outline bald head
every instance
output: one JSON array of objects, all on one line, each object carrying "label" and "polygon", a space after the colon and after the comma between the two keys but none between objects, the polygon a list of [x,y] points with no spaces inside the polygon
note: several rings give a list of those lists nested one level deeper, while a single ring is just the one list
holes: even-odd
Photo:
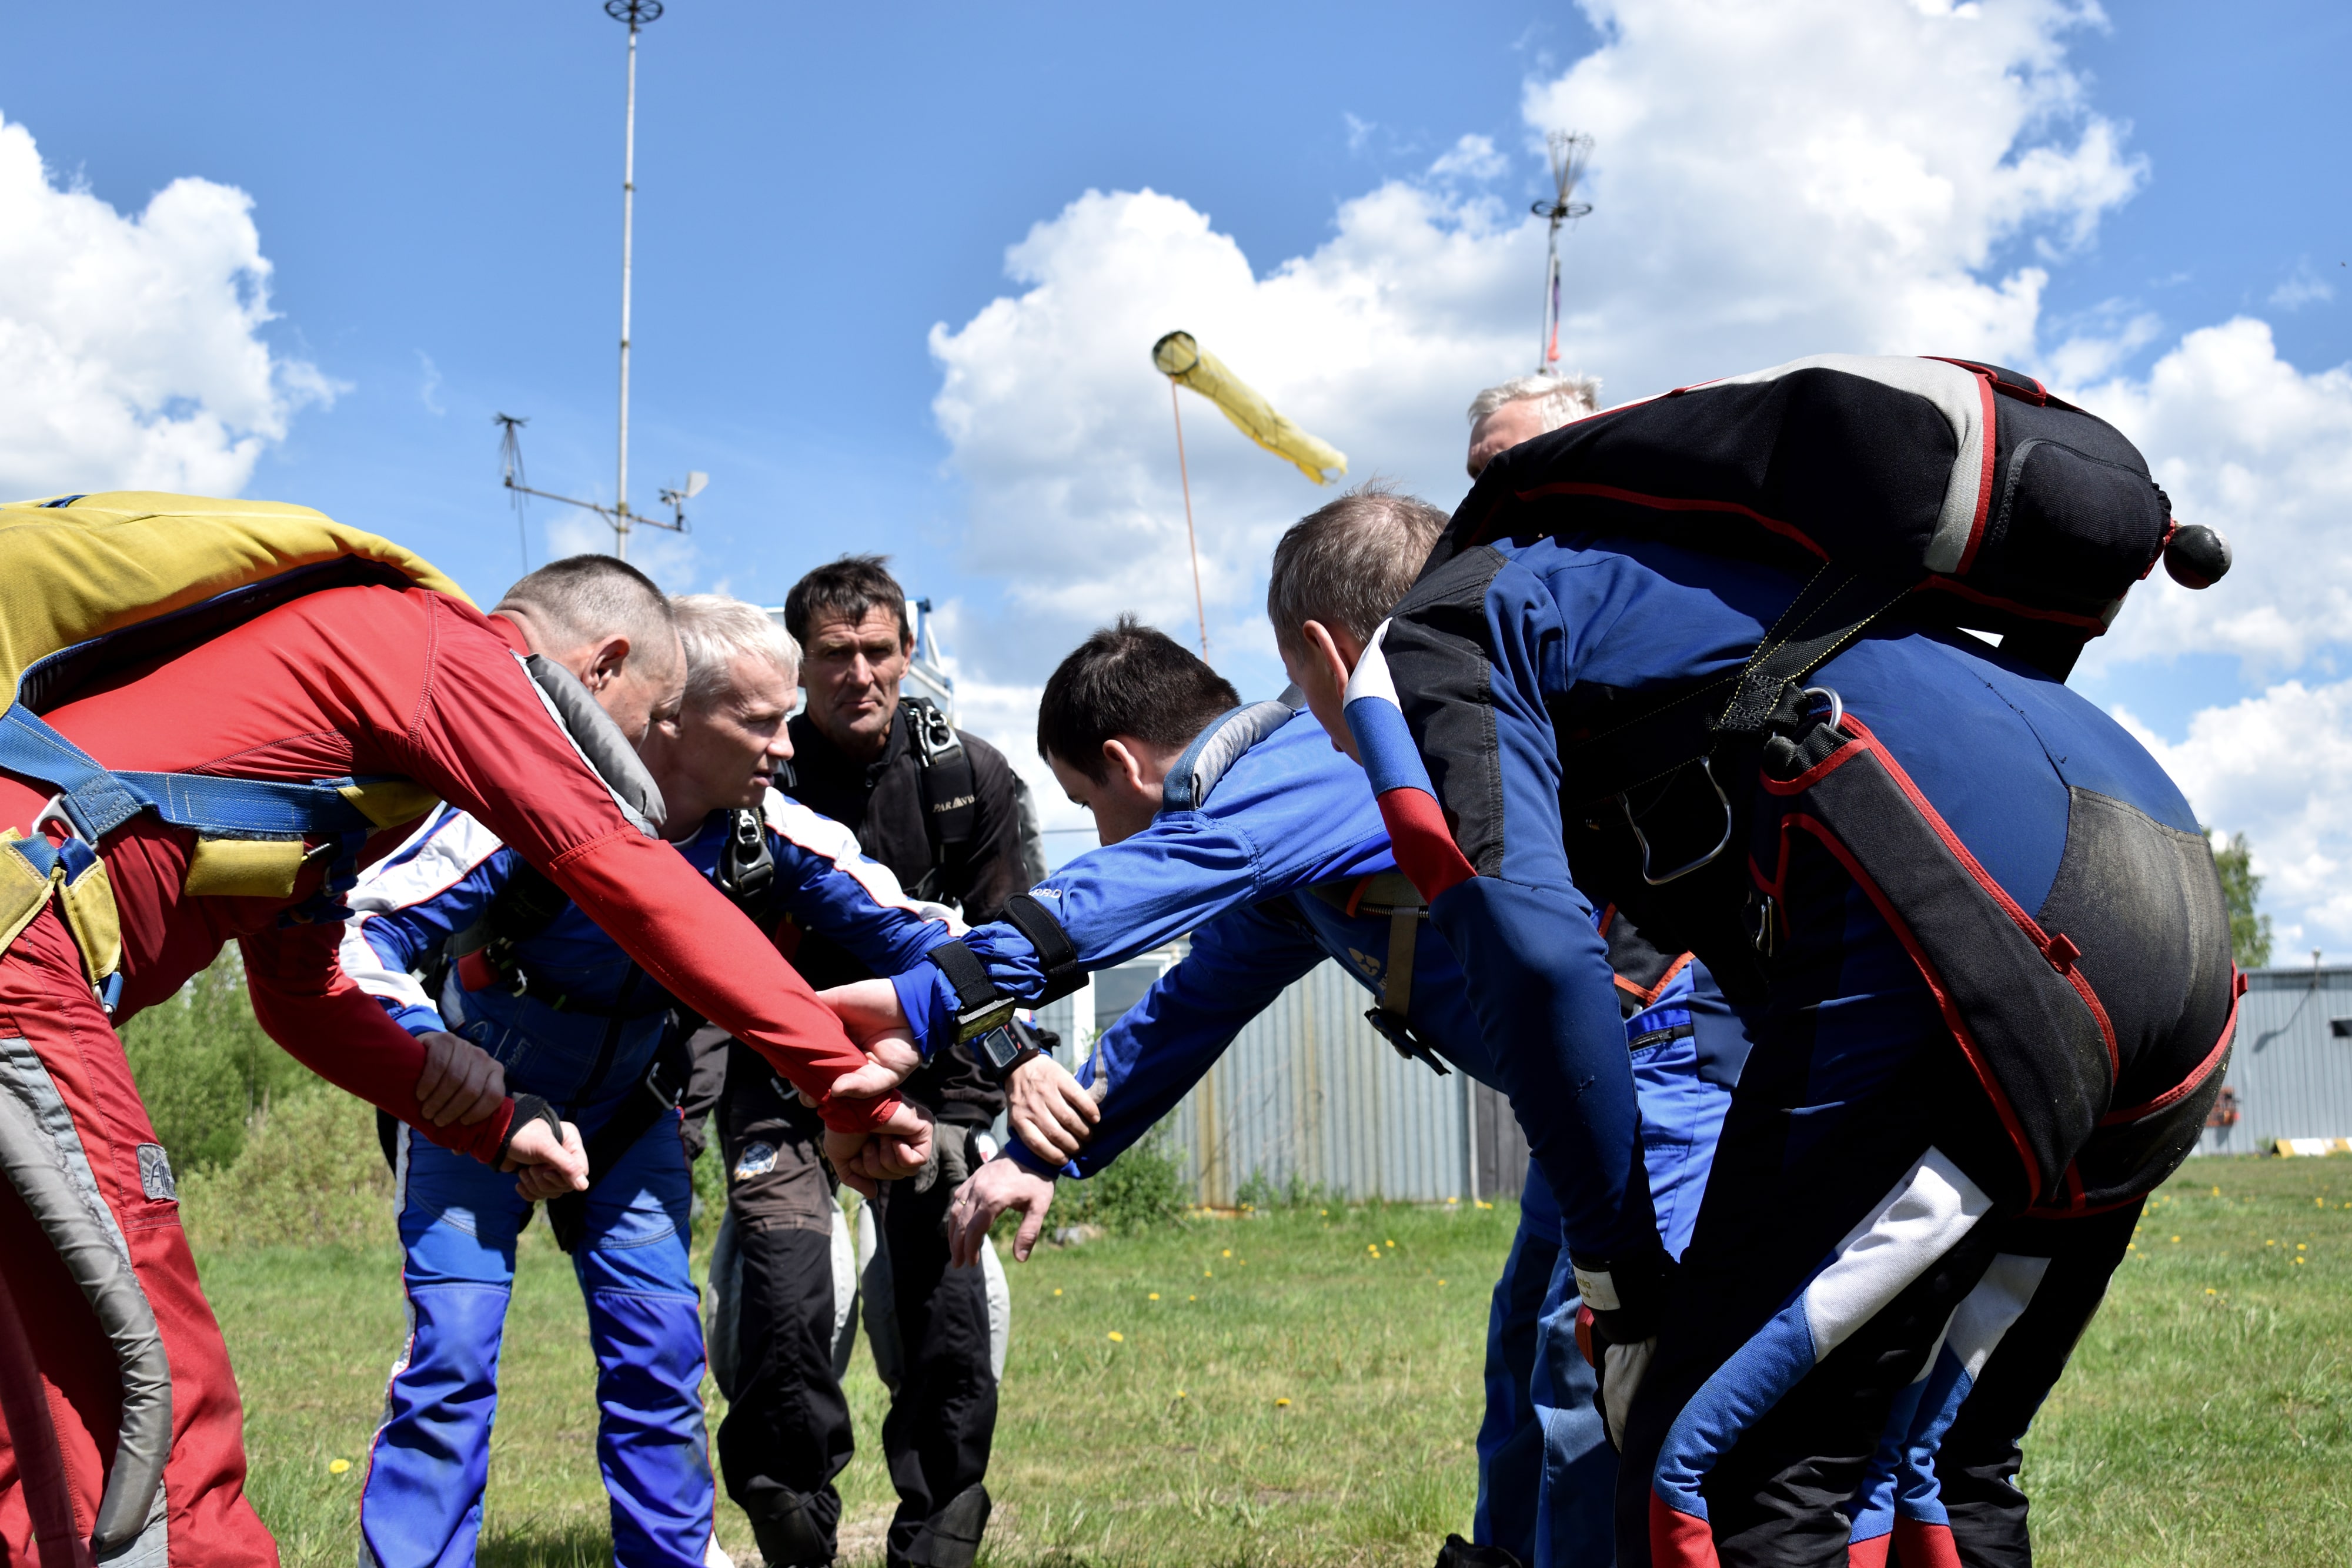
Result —
[{"label": "bald head", "polygon": [[516,622],[530,650],[561,664],[580,679],[633,742],[641,740],[653,719],[676,714],[686,668],[671,603],[646,576],[613,557],[590,554],[559,559],[527,575],[509,589],[492,612]]}]

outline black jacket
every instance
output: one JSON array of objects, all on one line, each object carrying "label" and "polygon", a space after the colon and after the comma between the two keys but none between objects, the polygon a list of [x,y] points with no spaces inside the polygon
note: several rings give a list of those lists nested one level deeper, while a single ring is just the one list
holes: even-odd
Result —
[{"label": "black jacket", "polygon": [[[967,732],[957,732],[971,765],[978,812],[970,842],[940,855],[928,831],[919,759],[914,751],[906,708],[902,703],[881,758],[869,764],[856,763],[819,732],[804,713],[790,721],[795,780],[785,791],[814,810],[853,828],[866,853],[891,868],[909,894],[957,905],[969,924],[996,920],[1008,898],[1032,884],[1026,865],[1015,775],[1000,751]],[[949,1121],[986,1124],[1003,1109],[1003,1092],[981,1074],[967,1048],[954,1047],[936,1057],[905,1084],[908,1097]],[[870,971],[840,946],[808,932],[800,943],[793,962],[813,987],[821,988],[870,977]]]}]

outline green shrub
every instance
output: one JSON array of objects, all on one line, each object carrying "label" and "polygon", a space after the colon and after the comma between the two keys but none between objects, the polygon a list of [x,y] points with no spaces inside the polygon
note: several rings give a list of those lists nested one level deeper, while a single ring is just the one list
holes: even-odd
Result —
[{"label": "green shrub", "polygon": [[373,1107],[335,1089],[321,1085],[278,1097],[249,1120],[239,1155],[226,1166],[192,1170],[180,1180],[182,1219],[193,1245],[202,1248],[338,1245],[363,1246],[390,1241],[395,1235],[391,1208],[392,1178],[376,1135]]},{"label": "green shrub", "polygon": [[1237,1190],[1234,1200],[1240,1208],[1265,1211],[1279,1209],[1326,1208],[1341,1204],[1343,1200],[1322,1183],[1308,1183],[1295,1170],[1285,1184],[1277,1187],[1262,1171],[1253,1171]]},{"label": "green shrub", "polygon": [[1117,1234],[1135,1234],[1181,1222],[1191,1197],[1182,1180],[1181,1162],[1163,1133],[1153,1132],[1089,1179],[1060,1181],[1048,1226],[1091,1223]]},{"label": "green shrub", "polygon": [[234,1165],[245,1145],[247,1123],[273,1100],[315,1084],[312,1075],[267,1037],[252,1013],[239,954],[231,946],[173,997],[131,1018],[121,1031],[131,1069],[157,1134],[181,1176]]}]

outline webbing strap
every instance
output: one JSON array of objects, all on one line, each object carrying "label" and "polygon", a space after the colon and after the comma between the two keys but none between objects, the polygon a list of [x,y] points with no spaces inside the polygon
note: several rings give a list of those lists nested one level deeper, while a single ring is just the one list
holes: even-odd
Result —
[{"label": "webbing strap", "polygon": [[1381,1009],[1400,1019],[1408,1017],[1412,991],[1412,973],[1418,928],[1423,916],[1421,911],[1397,907],[1391,912],[1387,966],[1380,999]]},{"label": "webbing strap", "polygon": [[1086,984],[1086,972],[1079,964],[1077,950],[1057,918],[1031,894],[1023,892],[1009,898],[1002,915],[1030,942],[1044,972],[1044,988],[1031,1006],[1042,1006],[1076,992]]},{"label": "webbing strap", "polygon": [[0,769],[58,787],[64,813],[83,838],[94,842],[145,810],[153,810],[163,821],[216,837],[332,837],[373,831],[374,823],[337,787],[352,779],[292,783],[174,773],[109,770],[19,703],[0,715]]},{"label": "webbing strap", "polygon": [[1664,702],[1585,737],[1572,737],[1562,747],[1566,788],[1579,803],[1608,800],[1707,755],[1725,740],[1760,736],[1782,693],[1850,644],[1864,630],[1913,591],[1824,566],[1789,605],[1738,672],[1683,690]]}]

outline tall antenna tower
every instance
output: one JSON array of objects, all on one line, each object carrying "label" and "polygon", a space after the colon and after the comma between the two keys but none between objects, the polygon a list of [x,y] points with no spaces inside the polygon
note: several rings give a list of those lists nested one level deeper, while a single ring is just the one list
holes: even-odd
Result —
[{"label": "tall antenna tower", "polygon": [[626,560],[630,533],[638,526],[682,533],[689,531],[682,503],[698,496],[708,483],[708,474],[692,470],[680,488],[659,488],[660,501],[673,512],[671,520],[633,512],[629,505],[629,414],[634,196],[634,156],[637,49],[640,28],[664,15],[664,0],[604,0],[604,13],[628,26],[623,194],[616,497],[612,507],[533,488],[525,482],[519,433],[528,417],[494,414],[502,433],[500,452],[503,485],[511,494],[523,539],[523,559],[528,567],[528,536],[523,525],[524,497],[538,496],[598,514],[614,532],[616,558]]},{"label": "tall antenna tower", "polygon": [[1547,138],[1555,188],[1554,200],[1532,204],[1532,213],[1549,221],[1542,328],[1537,373],[1556,373],[1559,361],[1560,271],[1559,236],[1563,223],[1572,223],[1593,211],[1590,204],[1573,199],[1576,187],[1585,173],[1595,142],[1591,134],[1555,130]]},{"label": "tall antenna tower", "polygon": [[622,247],[616,502],[610,520],[616,536],[615,556],[625,561],[633,518],[628,504],[628,436],[632,262],[633,258],[634,151],[638,35],[642,25],[659,18],[665,9],[662,0],[604,0],[606,15],[628,26],[624,180],[624,228]]}]

